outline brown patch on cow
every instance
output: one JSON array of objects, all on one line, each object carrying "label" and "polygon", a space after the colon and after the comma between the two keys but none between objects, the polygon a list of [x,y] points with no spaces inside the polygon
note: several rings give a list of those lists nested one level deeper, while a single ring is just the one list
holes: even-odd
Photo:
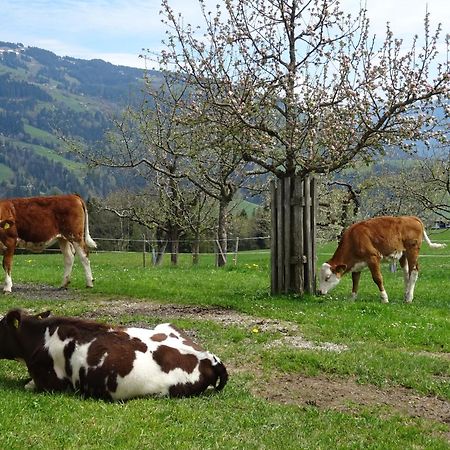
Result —
[{"label": "brown patch on cow", "polygon": [[106,398],[110,398],[110,392],[115,392],[117,388],[117,377],[119,376],[123,378],[131,372],[136,355],[136,352],[146,352],[147,348],[146,344],[136,338],[130,339],[128,334],[120,330],[116,330],[98,336],[92,342],[88,349],[87,360],[88,365],[87,369],[82,368],[80,371],[80,392],[87,396]]},{"label": "brown patch on cow", "polygon": [[110,328],[108,325],[101,324],[97,322],[80,319],[76,318],[64,317],[62,322],[59,317],[51,317],[42,322],[49,325],[49,331],[52,336],[56,329],[58,330],[58,336],[61,340],[74,339],[79,344],[85,344],[92,341],[97,337],[107,333]]},{"label": "brown patch on cow", "polygon": [[173,325],[171,325],[174,330],[178,332],[179,336],[183,339],[183,344],[192,348],[197,351],[204,351],[204,349],[199,345],[192,340],[184,331]]},{"label": "brown patch on cow", "polygon": [[169,395],[172,397],[181,397],[197,395],[204,392],[207,388],[211,385],[215,386],[218,376],[215,372],[213,367],[211,361],[207,359],[202,359],[199,364],[199,369],[200,375],[198,381],[193,383],[189,382],[189,383],[178,384],[170,387],[169,390]]},{"label": "brown patch on cow", "polygon": [[136,338],[129,339],[129,335],[121,331],[115,331],[100,335],[93,341],[89,347],[87,358],[88,367],[98,366],[104,357],[103,366],[113,370],[123,377],[131,371],[137,350],[144,353],[148,350],[146,344]]},{"label": "brown patch on cow", "polygon": [[198,360],[196,356],[191,354],[183,354],[178,350],[165,345],[160,345],[157,350],[153,352],[153,358],[160,367],[163,372],[168,373],[172,370],[179,368],[188,373],[192,373],[197,366]]},{"label": "brown patch on cow", "polygon": [[152,341],[161,342],[162,342],[168,338],[169,337],[165,334],[163,333],[156,333],[158,334],[154,334],[151,338]]}]

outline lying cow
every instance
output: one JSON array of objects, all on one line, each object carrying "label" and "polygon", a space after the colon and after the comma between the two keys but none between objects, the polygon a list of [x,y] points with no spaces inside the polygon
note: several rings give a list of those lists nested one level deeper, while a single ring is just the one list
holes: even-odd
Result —
[{"label": "lying cow", "polygon": [[76,318],[50,316],[50,312],[30,316],[17,308],[8,312],[0,322],[0,358],[23,360],[32,379],[25,388],[46,391],[76,390],[85,396],[110,400],[119,400],[150,395],[167,395],[175,397],[190,396],[203,393],[210,385],[221,391],[228,379],[226,368],[216,356],[200,348],[183,332],[169,324],[161,324],[152,329],[115,327]]},{"label": "lying cow", "polygon": [[333,257],[322,265],[319,277],[319,294],[325,294],[337,285],[344,274],[351,272],[353,285],[352,290],[352,296],[356,298],[362,268],[368,267],[371,272],[373,279],[380,291],[381,301],[388,304],[388,296],[384,288],[382,275],[380,269],[380,263],[383,259],[398,260],[403,270],[405,287],[404,301],[408,303],[412,302],[419,269],[418,262],[419,252],[423,238],[431,248],[443,248],[445,244],[432,243],[427,235],[423,224],[419,218],[411,216],[392,217],[388,216],[381,216],[353,224],[344,233]]},{"label": "lying cow", "polygon": [[54,196],[10,199],[0,201],[0,247],[3,251],[3,267],[5,271],[5,279],[4,292],[11,292],[12,284],[11,272],[14,253],[16,248],[24,248],[36,252],[41,252],[57,241],[64,256],[64,263],[65,267],[62,288],[66,288],[69,284],[74,260],[74,252],[78,254],[84,269],[87,287],[93,287],[92,274],[88,257],[90,248],[96,248],[96,244],[89,235],[88,215],[85,203],[78,195],[60,195]]}]

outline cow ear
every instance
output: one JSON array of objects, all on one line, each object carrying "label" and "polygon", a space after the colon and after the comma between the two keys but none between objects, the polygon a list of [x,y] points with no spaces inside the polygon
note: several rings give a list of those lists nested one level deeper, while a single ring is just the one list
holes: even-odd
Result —
[{"label": "cow ear", "polygon": [[21,322],[22,315],[20,311],[18,310],[12,310],[7,314],[6,319],[9,326],[16,329],[19,329]]},{"label": "cow ear", "polygon": [[38,319],[43,319],[47,318],[51,315],[51,311],[49,310],[44,312],[43,312],[36,315],[35,317]]},{"label": "cow ear", "polygon": [[337,273],[341,275],[346,271],[347,267],[347,265],[345,264],[339,264],[341,265],[337,265],[335,269],[335,273]]},{"label": "cow ear", "polygon": [[5,230],[9,229],[14,223],[12,220],[7,219],[5,220],[0,221],[0,228],[4,229]]}]

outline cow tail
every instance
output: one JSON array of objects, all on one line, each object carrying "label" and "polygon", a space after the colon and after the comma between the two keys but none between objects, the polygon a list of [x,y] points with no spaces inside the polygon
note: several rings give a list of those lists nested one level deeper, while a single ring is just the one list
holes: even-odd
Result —
[{"label": "cow tail", "polygon": [[429,238],[425,230],[425,227],[422,222],[423,232],[423,237],[426,242],[430,248],[442,248],[446,247],[446,244],[444,243],[433,243]]},{"label": "cow tail", "polygon": [[215,373],[219,382],[215,387],[216,390],[219,391],[223,389],[226,384],[228,380],[228,373],[223,363],[219,361],[218,362],[214,367]]},{"label": "cow tail", "polygon": [[86,205],[84,201],[82,200],[83,207],[85,218],[85,225],[84,236],[86,244],[88,247],[93,249],[97,248],[97,244],[96,243],[91,237],[89,231],[89,226],[88,213]]}]

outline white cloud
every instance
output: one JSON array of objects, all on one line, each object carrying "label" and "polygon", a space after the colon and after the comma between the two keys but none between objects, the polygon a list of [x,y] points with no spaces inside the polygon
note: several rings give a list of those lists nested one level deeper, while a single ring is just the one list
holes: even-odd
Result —
[{"label": "white cloud", "polygon": [[[2,23],[0,31],[0,39],[48,49],[62,56],[67,55],[85,59],[101,58],[113,63],[143,67],[144,61],[137,57],[144,47],[157,52],[161,47],[161,41],[165,36],[160,14],[160,0],[0,0]],[[431,14],[432,30],[439,20],[447,22],[443,25],[444,32],[449,32],[450,2],[446,0],[366,0],[367,8],[371,23],[371,31],[383,38],[388,20],[395,35],[409,40],[416,34],[423,35],[423,20],[427,4]],[[195,25],[202,22],[198,0],[169,0],[174,10],[182,13],[184,22]],[[343,8],[346,12],[357,12],[361,0],[341,0]],[[206,0],[207,7],[214,9],[216,3],[223,3],[223,0]]]}]

